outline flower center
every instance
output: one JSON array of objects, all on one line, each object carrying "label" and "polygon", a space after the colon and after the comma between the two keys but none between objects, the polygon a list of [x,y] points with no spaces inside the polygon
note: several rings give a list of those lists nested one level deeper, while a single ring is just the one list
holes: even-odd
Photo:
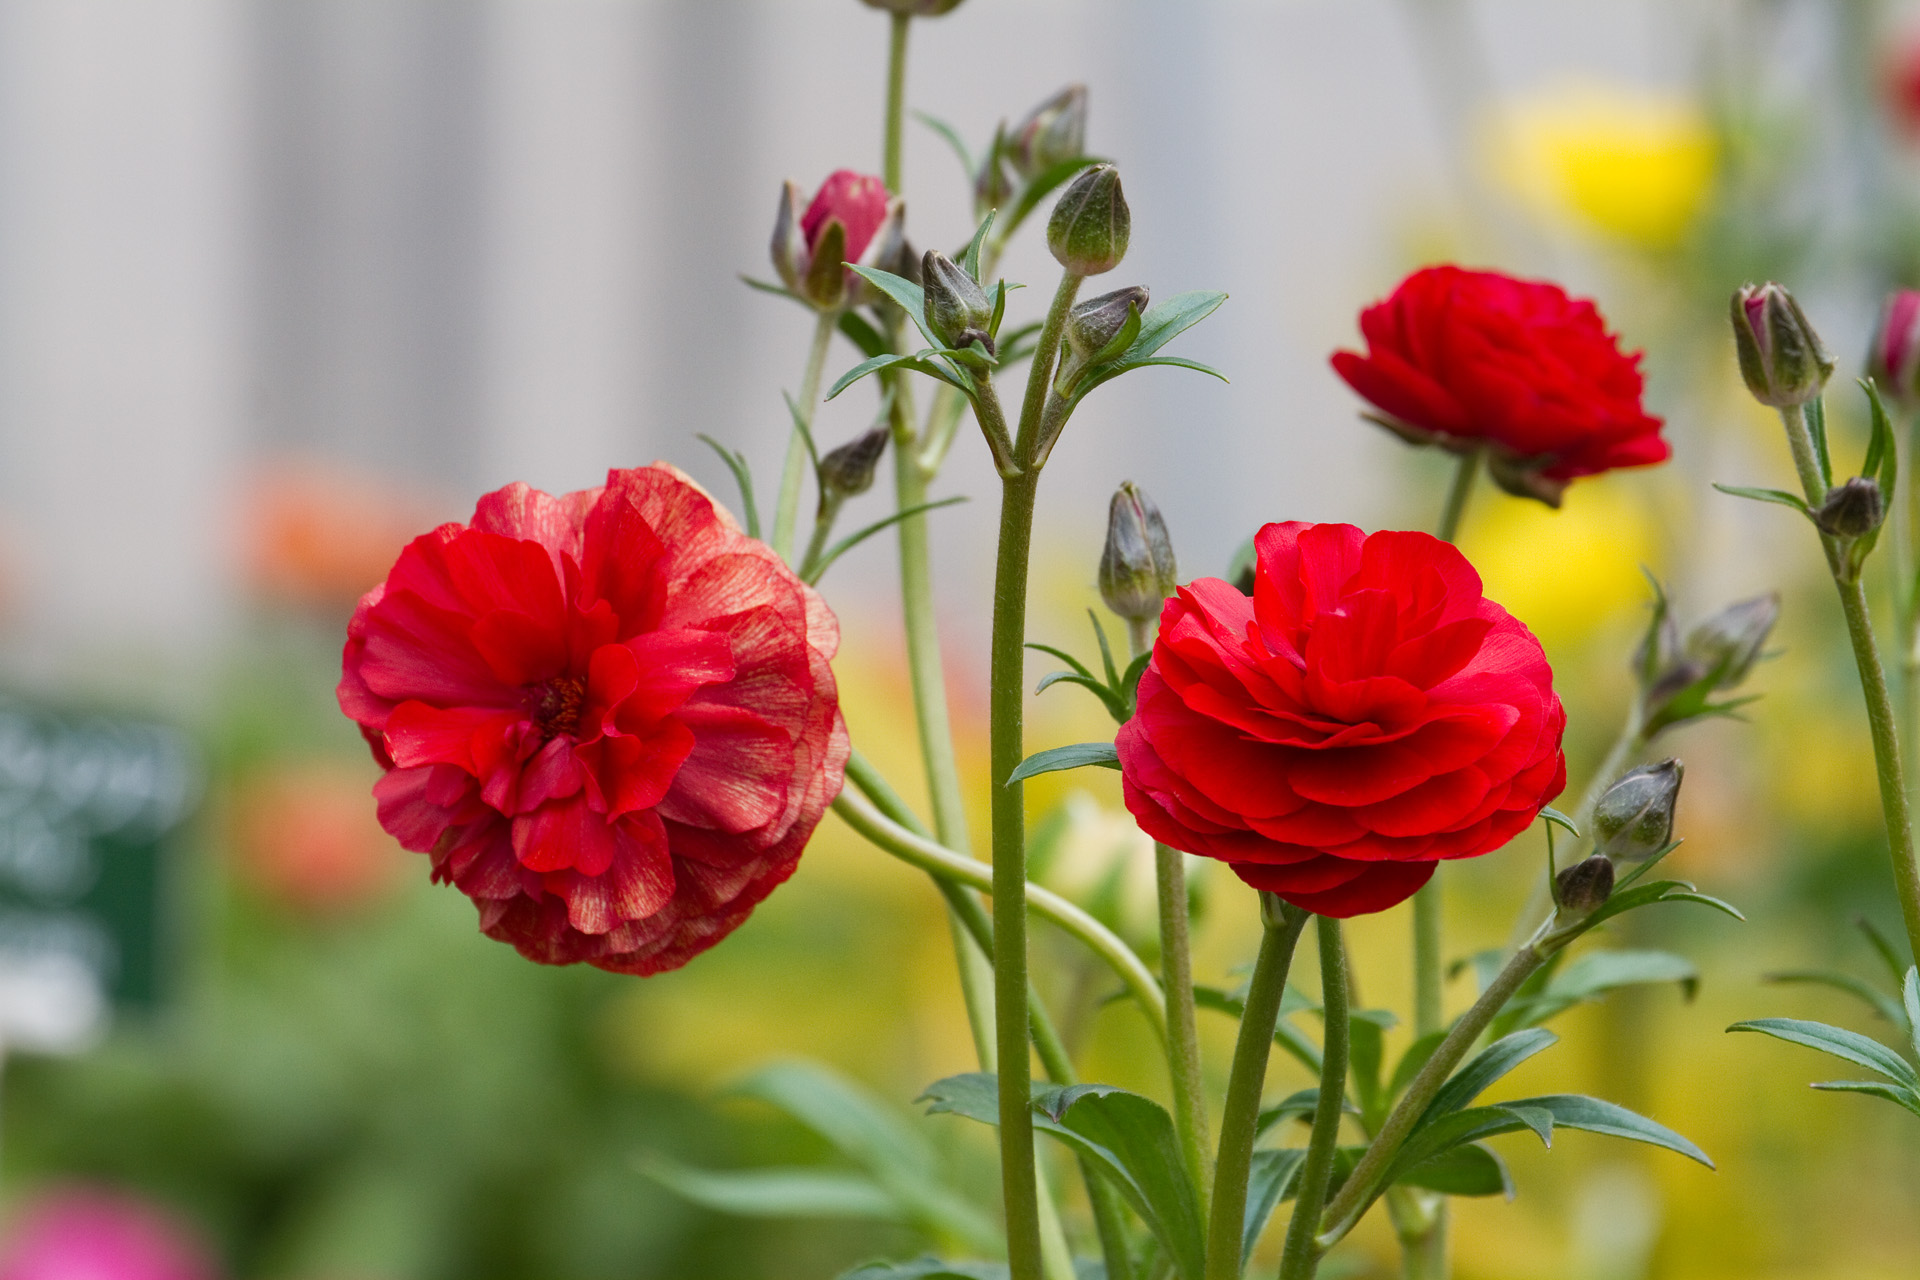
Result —
[{"label": "flower center", "polygon": [[533,714],[533,722],[543,739],[550,739],[558,735],[571,733],[577,728],[585,698],[586,687],[583,679],[563,675],[554,678],[538,688]]}]

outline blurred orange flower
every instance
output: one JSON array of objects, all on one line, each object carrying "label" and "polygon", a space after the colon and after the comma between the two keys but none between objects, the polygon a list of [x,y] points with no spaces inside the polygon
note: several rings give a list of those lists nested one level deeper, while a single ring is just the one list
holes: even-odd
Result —
[{"label": "blurred orange flower", "polygon": [[282,456],[255,469],[244,493],[241,534],[247,583],[264,596],[299,605],[348,613],[361,594],[383,579],[400,548],[437,520],[425,501],[379,478],[309,459]]},{"label": "blurred orange flower", "polygon": [[242,878],[273,900],[307,913],[328,914],[358,906],[385,894],[395,883],[406,856],[379,826],[369,799],[369,770],[341,764],[309,762],[275,768],[242,784],[233,809],[232,848],[236,869]]}]

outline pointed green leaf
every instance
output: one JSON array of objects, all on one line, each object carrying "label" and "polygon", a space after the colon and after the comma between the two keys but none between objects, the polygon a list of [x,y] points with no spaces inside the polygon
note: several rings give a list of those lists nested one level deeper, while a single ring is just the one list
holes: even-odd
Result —
[{"label": "pointed green leaf", "polygon": [[1790,507],[1811,518],[1811,512],[1805,500],[1786,491],[1776,489],[1726,485],[1716,483],[1712,487],[1728,495]]},{"label": "pointed green leaf", "polygon": [[742,282],[755,290],[787,298],[813,310],[812,304],[798,294],[779,283],[764,280],[749,276],[742,273],[738,277]]},{"label": "pointed green leaf", "polygon": [[1152,355],[1181,333],[1197,324],[1218,309],[1227,299],[1227,293],[1214,291],[1191,291],[1176,295],[1153,305],[1143,317],[1138,337],[1124,355],[1130,361],[1141,360]]},{"label": "pointed green leaf", "polygon": [[890,347],[884,336],[856,310],[850,308],[842,311],[837,322],[838,329],[846,337],[868,358],[887,353]]},{"label": "pointed green leaf", "polygon": [[978,227],[961,258],[961,266],[976,283],[985,283],[980,280],[980,266],[981,246],[992,228],[996,214],[994,210],[988,210]]},{"label": "pointed green leaf", "polygon": [[1085,688],[1101,700],[1102,704],[1115,719],[1123,723],[1127,717],[1126,709],[1111,688],[1087,677],[1068,671],[1058,671],[1047,674],[1037,685],[1034,691],[1036,695],[1059,683],[1073,684]]},{"label": "pointed green leaf", "polygon": [[1909,962],[1903,959],[1900,951],[1884,932],[1868,918],[1863,916],[1856,918],[1855,923],[1886,968],[1896,990],[1902,987],[1906,970]]},{"label": "pointed green leaf", "polygon": [[1817,395],[1805,405],[1806,423],[1813,443],[1821,474],[1826,488],[1831,489],[1834,484],[1823,399]]},{"label": "pointed green leaf", "polygon": [[1397,1155],[1382,1185],[1389,1185],[1408,1171],[1457,1146],[1525,1128],[1531,1130],[1550,1148],[1554,1119],[1552,1112],[1513,1104],[1470,1108],[1445,1115],[1414,1129]]},{"label": "pointed green leaf", "polygon": [[1763,981],[1778,984],[1812,984],[1826,986],[1849,994],[1870,1006],[1882,1017],[1896,1026],[1903,1025],[1905,1020],[1899,1003],[1865,981],[1842,972],[1814,970],[1793,970],[1764,974]]},{"label": "pointed green leaf", "polygon": [[[1136,1192],[1122,1183],[1120,1188],[1163,1246],[1184,1280],[1200,1280],[1204,1265],[1205,1242],[1197,1192],[1189,1176],[1172,1118],[1164,1108],[1142,1096],[1108,1085],[1080,1085],[1055,1091],[1035,1101],[1037,1113],[1083,1141],[1068,1143],[1080,1150],[1112,1153]],[[1065,1134],[1048,1127],[1037,1118],[1036,1126],[1065,1140]]]},{"label": "pointed green leaf", "polygon": [[1488,1148],[1477,1143],[1467,1143],[1452,1148],[1408,1169],[1396,1182],[1450,1195],[1477,1196],[1502,1195],[1510,1201],[1516,1192],[1505,1162]]},{"label": "pointed green leaf", "polygon": [[[1291,1117],[1311,1118],[1317,1108],[1319,1091],[1317,1086],[1297,1091],[1273,1106],[1262,1109],[1258,1114],[1256,1125],[1256,1136],[1263,1136],[1275,1125]],[[1343,1100],[1343,1113],[1358,1114],[1357,1109]]]},{"label": "pointed green leaf", "polygon": [[884,353],[862,361],[833,384],[825,399],[831,401],[856,382],[873,373],[894,368],[906,368],[938,379],[967,394],[972,395],[972,385],[957,371],[936,360],[927,358],[938,354],[930,349],[911,355]]},{"label": "pointed green leaf", "polygon": [[1224,373],[1200,362],[1181,357],[1163,356],[1136,359],[1130,356],[1089,369],[1079,382],[1071,397],[1075,405],[1097,387],[1112,379],[1137,369],[1152,366],[1170,366],[1184,368],[1208,374],[1224,382],[1230,381]]},{"label": "pointed green leaf", "polygon": [[812,566],[805,579],[811,584],[817,584],[826,571],[836,560],[868,538],[902,521],[927,512],[967,501],[966,495],[955,495],[946,498],[918,504],[893,513],[838,541],[822,555],[817,565]]},{"label": "pointed green leaf", "polygon": [[1504,1013],[1511,1017],[1513,1027],[1536,1026],[1577,1004],[1593,1000],[1618,987],[1671,982],[1679,984],[1684,999],[1691,1001],[1698,987],[1698,972],[1692,962],[1681,956],[1661,951],[1612,950],[1587,952],[1571,962],[1533,995],[1516,999]]},{"label": "pointed green leaf", "polygon": [[1791,1043],[1818,1050],[1869,1069],[1912,1090],[1920,1088],[1920,1079],[1913,1067],[1892,1050],[1870,1038],[1848,1030],[1813,1021],[1779,1018],[1769,1018],[1738,1022],[1726,1030],[1758,1032]]},{"label": "pointed green leaf", "polygon": [[1092,608],[1088,608],[1087,612],[1094,631],[1101,655],[1104,673],[1110,686],[1118,685],[1118,676],[1116,671],[1111,648],[1103,626],[1098,615]]},{"label": "pointed green leaf", "polygon": [[1415,1040],[1402,1055],[1389,1082],[1387,1093],[1390,1101],[1400,1096],[1446,1037],[1447,1031],[1441,1030],[1430,1033]]},{"label": "pointed green leaf", "polygon": [[836,1280],[1008,1280],[1008,1267],[1003,1263],[952,1261],[927,1256],[905,1262],[876,1262],[864,1264],[842,1274]]},{"label": "pointed green leaf", "polygon": [[1369,1127],[1376,1127],[1386,1110],[1381,1078],[1384,1053],[1383,1032],[1378,1022],[1355,1015],[1349,1018],[1349,1071],[1354,1098]]},{"label": "pointed green leaf", "polygon": [[747,535],[757,540],[760,536],[760,522],[752,485],[751,474],[744,455],[723,446],[711,436],[701,434],[696,437],[708,445],[724,462],[732,473],[741,492],[743,521]]},{"label": "pointed green leaf", "polygon": [[1092,671],[1072,655],[1061,649],[1035,642],[1027,642],[1026,648],[1045,653],[1067,663],[1074,672],[1090,680],[1096,679]]},{"label": "pointed green leaf", "polygon": [[1259,1149],[1253,1153],[1248,1183],[1240,1265],[1244,1270],[1260,1235],[1280,1201],[1291,1197],[1305,1154],[1304,1148]]},{"label": "pointed green leaf", "polygon": [[945,140],[955,153],[961,164],[965,175],[971,184],[976,174],[975,163],[962,137],[954,127],[929,113],[917,109],[911,112],[917,120]]},{"label": "pointed green leaf", "polygon": [[1514,1100],[1502,1105],[1517,1112],[1533,1109],[1550,1114],[1554,1126],[1579,1130],[1636,1141],[1677,1152],[1711,1169],[1716,1167],[1704,1151],[1683,1136],[1651,1120],[1618,1105],[1582,1095],[1548,1095]]},{"label": "pointed green leaf", "polygon": [[1423,1126],[1467,1107],[1488,1087],[1523,1062],[1557,1042],[1558,1036],[1539,1027],[1514,1033],[1491,1044],[1451,1076],[1436,1094],[1414,1129],[1415,1134]]},{"label": "pointed green leaf", "polygon": [[1829,1081],[1813,1083],[1810,1088],[1823,1091],[1863,1093],[1888,1100],[1916,1115],[1920,1115],[1920,1093],[1902,1086],[1884,1082]]},{"label": "pointed green leaf", "polygon": [[927,326],[924,313],[924,292],[922,286],[895,274],[877,268],[848,263],[847,269],[856,273],[877,287],[904,310],[931,347],[940,349],[944,344]]},{"label": "pointed green leaf", "polygon": [[1116,746],[1110,742],[1092,742],[1059,747],[1039,752],[1027,757],[1009,776],[1004,785],[1011,785],[1042,773],[1065,770],[1087,766],[1095,766],[1118,770],[1119,765]]},{"label": "pointed green leaf", "polygon": [[1539,815],[1542,820],[1550,825],[1556,825],[1562,828],[1577,839],[1581,834],[1571,818],[1557,809],[1548,806],[1541,809]]}]

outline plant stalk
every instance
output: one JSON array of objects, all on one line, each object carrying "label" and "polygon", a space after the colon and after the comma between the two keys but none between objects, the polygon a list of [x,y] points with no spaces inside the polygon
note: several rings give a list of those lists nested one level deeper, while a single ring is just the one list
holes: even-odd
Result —
[{"label": "plant stalk", "polygon": [[883,180],[889,192],[899,195],[903,184],[903,131],[907,48],[912,15],[904,13],[891,13],[883,154]]},{"label": "plant stalk", "polygon": [[1451,543],[1455,541],[1483,458],[1484,448],[1476,447],[1460,455],[1434,536]]},{"label": "plant stalk", "polygon": [[[1848,573],[1844,549],[1831,535],[1821,535],[1838,590],[1865,698],[1893,874],[1907,936],[1914,955],[1920,958],[1920,858],[1916,854],[1895,711],[1874,634],[1864,588],[1857,574]],[[1817,464],[1803,405],[1781,409],[1796,466],[1810,505],[1818,506],[1825,497],[1825,484]]]},{"label": "plant stalk", "polygon": [[[1168,1003],[1167,1061],[1175,1104],[1174,1117],[1190,1175],[1199,1191],[1203,1219],[1207,1216],[1210,1179],[1206,1156],[1209,1140],[1191,969],[1190,914],[1183,853],[1157,841],[1154,848],[1163,987]],[[1151,645],[1151,623],[1145,620],[1128,619],[1129,653],[1136,658]]]},{"label": "plant stalk", "polygon": [[1316,920],[1319,942],[1324,1014],[1323,1069],[1310,1139],[1300,1176],[1297,1199],[1282,1253],[1280,1280],[1312,1280],[1323,1251],[1317,1238],[1321,1209],[1325,1205],[1336,1155],[1345,1094],[1350,1033],[1346,964],[1339,920],[1321,915]]},{"label": "plant stalk", "polygon": [[815,330],[796,403],[798,418],[790,434],[775,514],[770,546],[783,560],[792,563],[792,552],[804,471],[810,456],[808,444],[824,366],[832,337],[837,327],[839,316],[838,310],[826,309],[818,313]]},{"label": "plant stalk", "polygon": [[1275,1030],[1294,951],[1310,914],[1263,893],[1260,898],[1264,930],[1241,1018],[1222,1119],[1209,1216],[1205,1280],[1239,1280],[1247,1189],[1262,1093]]},{"label": "plant stalk", "polygon": [[1423,1112],[1482,1033],[1522,984],[1544,963],[1549,953],[1531,942],[1519,949],[1470,1009],[1461,1016],[1397,1102],[1325,1213],[1319,1243],[1322,1250],[1341,1239],[1357,1222],[1378,1193],[1372,1185],[1383,1174]]}]

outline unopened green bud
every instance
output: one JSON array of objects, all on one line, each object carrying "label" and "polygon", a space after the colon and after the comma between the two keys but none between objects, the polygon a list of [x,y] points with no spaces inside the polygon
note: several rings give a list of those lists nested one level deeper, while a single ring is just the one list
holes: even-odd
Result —
[{"label": "unopened green bud", "polygon": [[1143,622],[1158,618],[1163,602],[1176,589],[1178,578],[1174,552],[1162,514],[1149,496],[1129,481],[1121,484],[1111,499],[1108,533],[1099,564],[1098,583],[1103,602],[1117,615],[1130,621]]},{"label": "unopened green bud", "polygon": [[963,348],[977,340],[992,354],[995,347],[989,330],[992,320],[993,305],[987,294],[964,268],[939,252],[930,250],[923,257],[921,267],[925,320],[930,330],[951,348]]},{"label": "unopened green bud", "polygon": [[1559,872],[1555,882],[1556,893],[1561,913],[1574,918],[1583,918],[1604,905],[1611,895],[1615,881],[1614,865],[1607,857],[1597,854]]},{"label": "unopened green bud", "polygon": [[1688,659],[1714,678],[1715,689],[1731,689],[1744,681],[1758,658],[1779,615],[1781,600],[1776,592],[1735,603],[1697,625],[1686,637],[1684,648]]},{"label": "unopened green bud", "polygon": [[1065,341],[1072,355],[1081,362],[1091,360],[1108,346],[1126,326],[1131,316],[1144,313],[1149,303],[1149,292],[1145,287],[1134,286],[1104,294],[1077,304],[1070,310],[1065,330]]},{"label": "unopened green bud", "polygon": [[1030,180],[1054,165],[1081,155],[1084,149],[1087,114],[1087,92],[1084,85],[1076,84],[1066,87],[1035,108],[1013,130],[1008,142],[1008,158],[1015,172],[1023,179]]},{"label": "unopened green bud", "polygon": [[1630,770],[1611,786],[1596,805],[1591,822],[1596,851],[1616,861],[1632,863],[1646,860],[1667,847],[1671,840],[1675,809],[1684,771],[1680,760],[1670,759]]},{"label": "unopened green bud", "polygon": [[1744,286],[1733,295],[1730,310],[1740,369],[1750,392],[1762,403],[1776,408],[1803,404],[1818,397],[1836,365],[1790,292],[1776,283]]},{"label": "unopened green bud", "polygon": [[1111,271],[1125,257],[1130,237],[1130,215],[1117,170],[1111,165],[1097,165],[1075,179],[1055,205],[1049,221],[1047,235],[1049,249],[1058,262],[1070,272],[1084,277]]},{"label": "unopened green bud", "polygon": [[1013,197],[1013,183],[1007,172],[1005,157],[1008,145],[1006,138],[1006,128],[1004,120],[997,129],[993,141],[982,158],[979,169],[974,178],[976,216],[983,216],[987,211],[1005,208]]},{"label": "unopened green bud", "polygon": [[889,427],[884,422],[820,457],[818,478],[823,504],[863,493],[872,486],[877,465],[883,454],[890,435]]},{"label": "unopened green bud", "polygon": [[1839,538],[1858,538],[1878,528],[1885,516],[1885,504],[1879,485],[1873,478],[1856,477],[1830,489],[1814,516],[1815,522],[1822,531]]}]

